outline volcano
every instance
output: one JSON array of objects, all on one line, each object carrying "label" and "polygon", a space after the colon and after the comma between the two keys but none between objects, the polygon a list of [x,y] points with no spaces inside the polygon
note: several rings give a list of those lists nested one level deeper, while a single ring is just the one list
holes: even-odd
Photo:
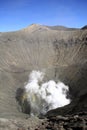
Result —
[{"label": "volcano", "polygon": [[48,112],[46,116],[49,116],[61,114],[64,115],[87,110],[87,26],[84,30],[84,28],[79,29],[63,27],[64,26],[47,26],[35,24],[33,24],[29,26],[28,27],[18,31],[10,32],[6,32],[0,33],[0,117],[8,118],[11,117],[24,117],[25,115],[21,110],[20,106],[17,101],[16,99],[16,95],[17,91],[19,88],[23,88],[25,83],[28,82],[28,77],[31,71],[34,70],[45,70],[46,74],[45,79],[43,80],[47,81],[52,80],[57,81],[58,79],[64,83],[65,84],[69,86],[71,102],[70,104],[66,106],[61,108],[57,108]]}]

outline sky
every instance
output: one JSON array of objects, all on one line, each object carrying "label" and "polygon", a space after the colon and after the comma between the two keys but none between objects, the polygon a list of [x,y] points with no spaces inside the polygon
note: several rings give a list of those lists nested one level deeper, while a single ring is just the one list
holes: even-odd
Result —
[{"label": "sky", "polygon": [[87,0],[0,0],[0,32],[13,31],[19,30],[28,26],[35,23],[35,24],[48,25],[54,26],[56,25],[60,25],[70,27],[80,28],[85,25],[87,25]]}]

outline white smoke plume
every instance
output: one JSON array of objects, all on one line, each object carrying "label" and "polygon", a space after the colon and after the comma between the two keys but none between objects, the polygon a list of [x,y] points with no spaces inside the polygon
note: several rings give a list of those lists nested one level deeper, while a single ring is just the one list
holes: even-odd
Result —
[{"label": "white smoke plume", "polygon": [[29,77],[29,80],[26,86],[25,87],[25,92],[27,96],[27,101],[29,102],[31,109],[31,113],[35,115],[35,114],[39,115],[37,114],[46,114],[46,112],[52,109],[53,109],[64,106],[70,103],[70,99],[67,99],[67,93],[69,90],[68,85],[67,87],[64,83],[60,82],[56,83],[55,81],[51,80],[47,82],[45,82],[44,84],[43,79],[45,75],[43,72],[37,71],[32,71]]}]

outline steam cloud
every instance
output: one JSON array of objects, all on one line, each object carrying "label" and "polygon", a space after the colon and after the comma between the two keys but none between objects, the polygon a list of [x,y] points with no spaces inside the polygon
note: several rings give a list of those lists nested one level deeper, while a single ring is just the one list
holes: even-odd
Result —
[{"label": "steam cloud", "polygon": [[52,109],[53,109],[64,106],[70,103],[70,99],[67,99],[67,93],[69,90],[68,86],[67,86],[63,83],[59,81],[57,84],[55,81],[51,80],[47,82],[45,82],[44,84],[43,79],[45,75],[43,72],[37,71],[32,71],[30,74],[28,84],[23,88],[25,88],[25,92],[27,96],[27,100],[30,105],[31,109],[31,113],[35,115],[35,114],[39,115],[37,114],[46,114],[46,112]]}]

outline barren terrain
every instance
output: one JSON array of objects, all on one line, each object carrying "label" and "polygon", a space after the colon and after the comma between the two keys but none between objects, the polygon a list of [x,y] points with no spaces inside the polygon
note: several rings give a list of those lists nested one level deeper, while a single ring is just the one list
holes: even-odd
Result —
[{"label": "barren terrain", "polygon": [[86,28],[78,29],[71,29],[63,27],[56,27],[44,26],[36,24],[32,24],[32,25],[19,31],[11,32],[0,33],[0,117],[5,118],[13,118],[17,117],[24,118],[26,117],[26,114],[22,113],[20,109],[20,107],[16,100],[16,93],[18,88],[23,88],[25,83],[28,82],[28,77],[31,71],[34,70],[45,70],[46,74],[45,80],[47,81],[51,79],[56,80],[54,81],[60,80],[70,87],[70,93],[72,101],[70,105],[54,110],[51,111],[47,113],[47,116],[52,116],[60,114],[64,115],[65,114],[69,114],[87,110],[87,30]]}]

